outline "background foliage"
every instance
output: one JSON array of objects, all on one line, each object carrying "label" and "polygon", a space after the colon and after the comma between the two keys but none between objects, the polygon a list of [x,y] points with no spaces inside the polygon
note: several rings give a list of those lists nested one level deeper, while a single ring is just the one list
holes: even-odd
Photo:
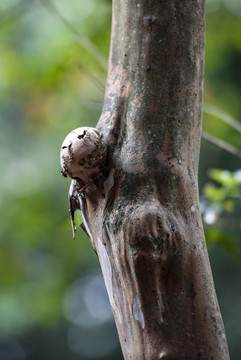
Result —
[{"label": "background foliage", "polygon": [[[59,151],[63,139],[71,129],[81,126],[95,126],[102,109],[109,43],[111,16],[111,1],[105,0],[71,1],[58,0],[55,4],[47,0],[11,0],[0,3],[0,142],[1,146],[0,157],[1,174],[0,185],[0,360],[49,360],[122,359],[114,324],[98,263],[88,240],[79,229],[77,239],[73,242],[68,214],[67,196],[69,181],[60,176]],[[240,159],[204,141],[201,147],[200,174],[200,202],[216,287],[227,333],[232,360],[240,360],[241,346],[239,337],[241,317],[240,253],[241,173]],[[203,129],[236,147],[240,147],[240,133],[219,119],[227,113],[241,120],[240,90],[241,86],[241,2],[237,0],[208,0],[207,5],[207,24],[205,90],[205,102],[222,110],[217,117],[213,107],[206,107]]]}]

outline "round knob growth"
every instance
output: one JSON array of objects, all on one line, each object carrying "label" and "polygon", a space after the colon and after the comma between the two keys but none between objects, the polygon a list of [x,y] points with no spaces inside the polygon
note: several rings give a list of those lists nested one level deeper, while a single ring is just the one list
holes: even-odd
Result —
[{"label": "round knob growth", "polygon": [[86,183],[96,177],[103,167],[106,158],[107,148],[105,144],[103,143],[100,132],[96,129],[91,127],[80,127],[70,132],[65,138],[61,147],[60,159],[61,161],[61,171],[63,176],[65,177],[69,176],[73,179],[81,180]]}]

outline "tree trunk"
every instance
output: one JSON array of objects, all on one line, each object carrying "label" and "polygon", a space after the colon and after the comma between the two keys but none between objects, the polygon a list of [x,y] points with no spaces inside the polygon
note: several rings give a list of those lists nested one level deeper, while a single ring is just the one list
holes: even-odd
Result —
[{"label": "tree trunk", "polygon": [[225,360],[229,359],[224,329],[215,292],[205,241],[199,208],[197,173],[198,169],[203,81],[205,21],[205,0],[120,0],[113,0],[113,11],[111,45],[106,93],[103,111],[97,127],[108,147],[107,171],[105,176],[96,180],[94,186],[86,188],[83,211],[93,245],[99,258],[114,315],[125,360],[154,360],[161,359],[192,360],[201,359]]}]

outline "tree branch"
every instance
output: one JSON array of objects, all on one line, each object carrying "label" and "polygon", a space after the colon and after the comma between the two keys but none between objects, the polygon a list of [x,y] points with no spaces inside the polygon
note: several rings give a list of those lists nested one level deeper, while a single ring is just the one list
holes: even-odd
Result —
[{"label": "tree branch", "polygon": [[[82,210],[83,219],[100,262],[115,320],[125,360],[194,360],[198,359],[229,360],[224,328],[215,292],[205,241],[199,208],[198,179],[199,146],[201,133],[201,121],[205,26],[205,3],[201,0],[155,0],[149,1],[113,0],[113,10],[111,44],[106,92],[102,114],[97,126],[98,142],[91,143],[87,131],[79,139],[77,132],[75,141],[83,151],[80,159],[76,156],[76,163],[85,168],[85,173],[74,176],[74,208],[79,204]],[[92,173],[101,175],[78,197],[78,192],[84,185],[87,170],[89,179]],[[68,159],[74,159],[74,144],[68,142],[62,149],[68,153]],[[101,148],[107,150],[103,160]],[[90,167],[91,162],[95,164],[94,168]]]}]

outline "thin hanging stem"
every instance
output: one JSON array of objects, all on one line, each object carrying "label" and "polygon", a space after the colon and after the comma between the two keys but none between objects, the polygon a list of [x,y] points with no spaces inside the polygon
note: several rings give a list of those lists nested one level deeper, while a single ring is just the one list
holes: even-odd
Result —
[{"label": "thin hanging stem", "polygon": [[53,12],[65,26],[74,36],[80,45],[96,59],[102,68],[106,71],[107,71],[107,67],[108,63],[106,58],[102,55],[97,47],[87,38],[79,34],[77,30],[64,18],[58,9],[55,5],[51,0],[40,0],[44,7],[47,3]]},{"label": "thin hanging stem", "polygon": [[206,103],[205,102],[203,109],[204,112],[213,116],[221,120],[227,124],[240,133],[241,133],[241,122],[234,118],[232,116],[218,108],[210,104]]},{"label": "thin hanging stem", "polygon": [[220,148],[221,149],[226,151],[230,153],[235,156],[239,157],[241,160],[241,151],[233,146],[222,140],[204,131],[202,133],[202,138],[206,141]]},{"label": "thin hanging stem", "polygon": [[81,64],[78,64],[78,69],[83,72],[90,81],[103,93],[104,93],[105,88],[103,84],[87,69]]}]

